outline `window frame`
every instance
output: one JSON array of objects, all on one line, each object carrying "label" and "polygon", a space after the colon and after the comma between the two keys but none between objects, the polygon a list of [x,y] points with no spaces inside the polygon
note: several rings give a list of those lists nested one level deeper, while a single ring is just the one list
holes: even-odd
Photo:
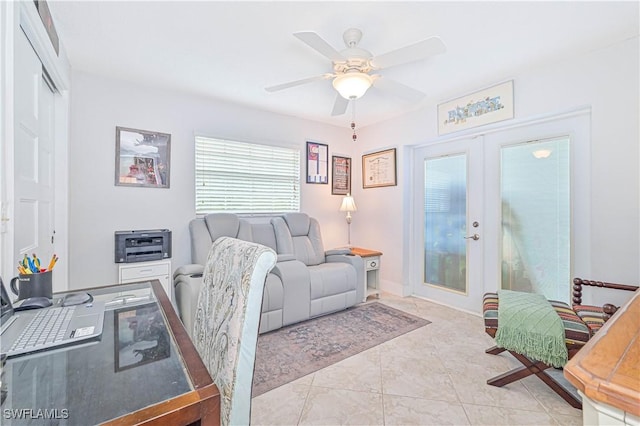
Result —
[{"label": "window frame", "polygon": [[[194,134],[194,205],[197,217],[201,217],[211,213],[232,213],[241,216],[271,216],[291,212],[299,212],[301,205],[302,178],[301,173],[301,148],[297,145],[266,142],[258,142],[200,134]],[[262,183],[263,188],[250,196],[238,197],[238,192],[229,192],[226,198],[237,200],[244,200],[239,202],[230,202],[228,206],[216,205],[215,196],[208,202],[209,206],[201,206],[201,193],[198,187],[206,180],[203,176],[205,168],[201,163],[209,161],[210,167],[221,161],[210,156],[206,158],[201,151],[200,145],[208,140],[222,142],[218,147],[213,147],[211,151],[230,149],[234,150],[219,165],[223,166],[231,164],[226,170],[228,180],[235,174],[238,184],[232,186],[221,177],[217,182],[218,190],[222,187],[226,189],[234,186],[236,190],[242,190],[242,183],[243,179],[247,187],[253,186],[246,182]],[[264,155],[269,151],[272,155],[281,152],[290,151],[282,159],[281,167],[277,168],[278,172],[272,167],[261,165],[251,154]],[[280,182],[275,192],[270,188],[269,196],[265,196],[264,183],[271,183]],[[254,180],[256,167],[265,178]],[[287,190],[290,194],[292,186],[295,194],[287,198]],[[271,200],[271,207],[260,209],[268,204],[267,199]],[[240,208],[239,204],[251,206],[246,209]],[[211,184],[214,192],[216,183],[210,180]],[[273,194],[279,194],[277,201],[273,198]],[[250,172],[241,172],[237,170],[250,170]],[[269,176],[278,177],[270,180]],[[240,154],[244,154],[240,161]]]}]

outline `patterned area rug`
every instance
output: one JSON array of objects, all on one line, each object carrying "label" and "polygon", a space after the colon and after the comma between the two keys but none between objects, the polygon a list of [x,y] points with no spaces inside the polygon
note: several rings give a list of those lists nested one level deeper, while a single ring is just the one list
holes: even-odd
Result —
[{"label": "patterned area rug", "polygon": [[431,322],[376,302],[375,302],[350,308],[346,310],[282,328],[259,336],[257,346],[252,395],[254,397],[301,377],[333,364],[372,347],[430,323]]}]

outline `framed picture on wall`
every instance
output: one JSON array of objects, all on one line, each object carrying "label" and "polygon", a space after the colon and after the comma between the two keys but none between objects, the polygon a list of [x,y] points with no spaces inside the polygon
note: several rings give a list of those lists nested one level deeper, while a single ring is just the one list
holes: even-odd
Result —
[{"label": "framed picture on wall", "polygon": [[171,134],[120,127],[116,128],[115,185],[160,188],[169,188],[170,180],[170,154]]},{"label": "framed picture on wall", "polygon": [[307,175],[306,179],[306,183],[319,184],[328,184],[328,145],[315,142],[307,142],[306,147],[306,171]]},{"label": "framed picture on wall", "polygon": [[346,195],[351,193],[351,158],[339,156],[332,156],[332,194],[337,195]]},{"label": "framed picture on wall", "polygon": [[514,106],[513,79],[499,84],[438,105],[438,134],[442,135],[457,131],[493,123],[500,121],[514,118]]},{"label": "framed picture on wall", "polygon": [[363,155],[362,160],[362,170],[363,188],[369,188],[389,186],[393,186],[397,185],[396,176],[396,148],[386,150]]}]

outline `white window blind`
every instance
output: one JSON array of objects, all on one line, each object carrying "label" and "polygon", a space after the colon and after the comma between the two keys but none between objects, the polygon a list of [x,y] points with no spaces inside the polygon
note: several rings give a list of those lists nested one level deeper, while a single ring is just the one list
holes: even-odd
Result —
[{"label": "white window blind", "polygon": [[195,140],[195,157],[196,213],[201,214],[220,212],[267,214],[290,212],[297,212],[300,208],[300,150],[273,146],[217,139],[197,136]]}]

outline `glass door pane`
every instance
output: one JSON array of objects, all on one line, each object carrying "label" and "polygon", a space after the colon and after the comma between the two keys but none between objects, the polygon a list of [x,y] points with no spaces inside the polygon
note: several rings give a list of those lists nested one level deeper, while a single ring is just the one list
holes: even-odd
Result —
[{"label": "glass door pane", "polygon": [[466,264],[467,260],[466,243],[467,191],[467,158],[465,154],[425,159],[424,165],[425,181],[425,213],[424,282],[433,285],[459,292],[467,293]]},{"label": "glass door pane", "polygon": [[556,139],[503,147],[501,149],[502,246],[501,250],[502,278],[502,288],[542,294],[551,299],[568,302],[570,279],[570,168],[569,138],[565,137]]}]

